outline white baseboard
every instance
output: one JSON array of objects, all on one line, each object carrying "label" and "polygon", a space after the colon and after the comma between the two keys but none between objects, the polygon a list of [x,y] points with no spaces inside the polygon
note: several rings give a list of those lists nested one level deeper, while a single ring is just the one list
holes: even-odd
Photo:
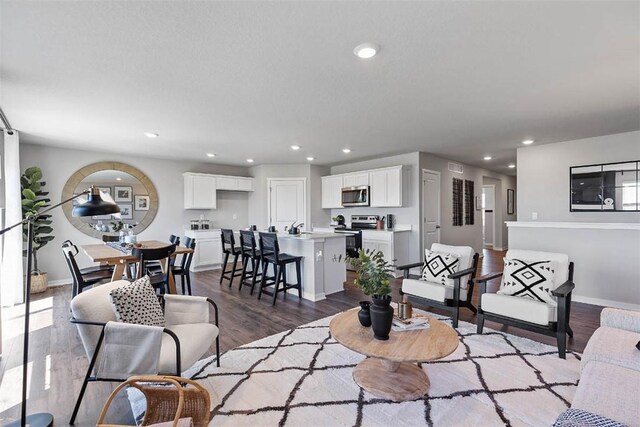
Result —
[{"label": "white baseboard", "polygon": [[596,305],[600,306],[611,307],[630,310],[640,311],[640,304],[634,304],[616,301],[596,298],[586,297],[581,296],[577,295],[572,295],[572,301],[588,304]]},{"label": "white baseboard", "polygon": [[48,286],[51,287],[56,287],[60,286],[69,285],[72,283],[72,279],[70,278],[66,279],[63,279],[51,281],[48,281]]}]

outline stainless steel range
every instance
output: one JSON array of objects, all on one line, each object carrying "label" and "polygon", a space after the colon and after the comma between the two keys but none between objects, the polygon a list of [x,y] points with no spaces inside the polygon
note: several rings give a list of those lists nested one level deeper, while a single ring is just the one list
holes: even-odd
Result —
[{"label": "stainless steel range", "polygon": [[[340,233],[349,233],[346,237],[346,254],[351,257],[358,257],[358,250],[362,248],[362,230],[375,229],[376,227],[377,216],[365,215],[351,215],[351,227],[335,227],[333,231]],[[348,269],[351,269],[348,264]]]}]

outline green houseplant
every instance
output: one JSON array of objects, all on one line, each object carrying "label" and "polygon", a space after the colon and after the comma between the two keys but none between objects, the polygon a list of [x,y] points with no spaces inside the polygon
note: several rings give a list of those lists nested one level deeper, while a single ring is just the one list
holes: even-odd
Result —
[{"label": "green houseplant", "polygon": [[[30,167],[25,170],[21,177],[22,211],[23,218],[25,219],[38,214],[41,210],[49,206],[50,199],[46,197],[49,193],[42,189],[47,183],[42,181],[43,175],[40,167]],[[53,232],[51,216],[46,214],[37,218],[33,223],[33,269],[30,273],[32,277],[32,293],[42,292],[47,289],[48,282],[46,272],[40,272],[38,265],[38,251],[55,238],[51,233]],[[27,225],[23,225],[23,241],[27,242]],[[27,251],[23,250],[23,256],[27,257]]]},{"label": "green houseplant", "polygon": [[[360,303],[362,309],[358,316],[360,321],[363,326],[367,326],[371,325],[374,333],[374,337],[381,340],[388,340],[393,318],[393,309],[390,305],[391,299],[391,291],[390,282],[392,278],[393,265],[389,263],[385,260],[383,252],[370,250],[358,249],[358,257],[347,257],[346,260],[356,271],[356,278],[353,283],[357,286],[360,287],[364,294],[372,297],[373,305],[369,305],[369,301],[364,301]],[[368,322],[366,312],[368,308],[370,320]]]}]

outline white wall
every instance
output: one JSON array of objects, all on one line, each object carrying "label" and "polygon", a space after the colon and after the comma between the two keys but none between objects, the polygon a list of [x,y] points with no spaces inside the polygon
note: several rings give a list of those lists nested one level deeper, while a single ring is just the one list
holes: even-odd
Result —
[{"label": "white wall", "polygon": [[522,221],[532,220],[531,212],[538,212],[538,221],[628,222],[640,222],[640,212],[569,212],[569,167],[602,163],[640,160],[640,131],[636,131],[552,144],[519,148],[517,152],[518,184],[517,205],[518,219]]},{"label": "white wall", "polygon": [[[69,177],[79,169],[89,164],[101,161],[119,161],[136,167],[146,174],[156,187],[159,197],[159,209],[156,217],[150,226],[140,234],[140,239],[157,239],[166,240],[170,234],[182,234],[183,228],[190,220],[199,218],[200,214],[213,221],[214,227],[245,228],[248,224],[248,193],[218,191],[217,210],[183,210],[183,172],[196,172],[248,176],[248,168],[194,162],[153,159],[127,156],[120,159],[112,153],[105,153],[57,148],[26,144],[21,144],[21,170],[34,165],[41,167],[47,184],[45,188],[49,193],[53,202],[60,201],[62,189]],[[61,209],[56,209],[53,213],[53,226],[56,239],[41,250],[39,259],[42,270],[47,271],[51,282],[70,278],[60,247],[64,240],[69,239],[78,245],[97,243],[96,239],[85,235],[77,230],[68,222]],[[90,265],[84,257],[80,257],[84,265]],[[237,219],[233,221],[233,214],[237,214]]]},{"label": "white wall", "polygon": [[306,164],[287,165],[278,165],[268,164],[255,166],[249,169],[250,176],[254,177],[255,192],[250,194],[248,200],[248,222],[257,226],[260,230],[265,229],[269,226],[268,203],[269,192],[268,183],[268,178],[306,178],[306,187],[307,199],[305,228],[310,230],[313,226],[327,226],[330,220],[329,211],[321,209],[321,186],[320,177],[328,174],[328,168]]}]

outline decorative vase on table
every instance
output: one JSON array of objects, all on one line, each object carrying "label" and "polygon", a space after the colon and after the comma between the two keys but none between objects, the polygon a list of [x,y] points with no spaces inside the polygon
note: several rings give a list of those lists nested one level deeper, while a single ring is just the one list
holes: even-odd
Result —
[{"label": "decorative vase on table", "polygon": [[392,325],[394,310],[390,305],[391,299],[390,295],[383,295],[381,296],[375,295],[372,297],[373,303],[370,308],[371,323],[375,338],[379,340],[388,340]]},{"label": "decorative vase on table", "polygon": [[360,301],[360,304],[359,302],[361,308],[358,313],[358,318],[360,322],[363,327],[370,327],[372,323],[370,313],[370,308],[371,302],[369,301]]}]

